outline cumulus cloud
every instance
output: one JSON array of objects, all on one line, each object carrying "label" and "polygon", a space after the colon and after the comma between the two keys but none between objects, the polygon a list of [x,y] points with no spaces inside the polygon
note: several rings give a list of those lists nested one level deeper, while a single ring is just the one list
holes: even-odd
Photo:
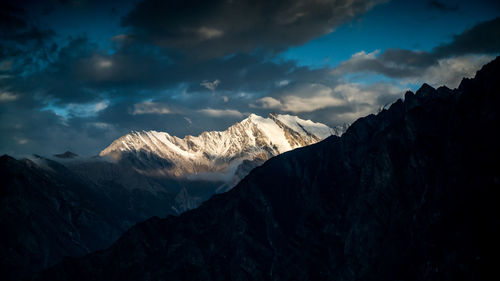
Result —
[{"label": "cumulus cloud", "polygon": [[436,64],[429,67],[423,71],[419,77],[406,79],[404,81],[412,83],[418,83],[424,81],[432,86],[437,87],[445,85],[450,88],[457,88],[464,77],[470,78],[474,76],[477,70],[478,70],[486,63],[494,59],[494,56],[490,55],[466,55],[462,56],[443,59],[438,60]]},{"label": "cumulus cloud", "polygon": [[220,80],[216,79],[217,80],[211,81],[213,82],[209,81],[206,80],[200,83],[200,85],[211,91],[215,91],[215,90],[220,83]]},{"label": "cumulus cloud", "polygon": [[283,98],[283,106],[281,110],[295,113],[306,112],[311,112],[320,109],[341,105],[345,102],[341,99],[330,96],[326,91],[325,93],[309,97],[288,96]]},{"label": "cumulus cloud", "polygon": [[334,83],[329,85],[320,84],[312,84],[297,86],[287,90],[285,94],[275,97],[267,96],[259,99],[255,102],[250,104],[250,108],[263,109],[292,113],[314,120],[321,120],[330,125],[335,125],[352,122],[358,118],[377,111],[381,107],[390,103],[401,97],[407,89],[401,87],[392,83],[383,82],[370,84],[363,84],[346,82],[338,84]]},{"label": "cumulus cloud", "polygon": [[332,31],[338,26],[356,16],[364,13],[378,3],[386,1],[376,0],[280,0],[276,1],[258,0],[252,0],[228,1],[224,0],[208,1],[191,0],[187,1],[167,1],[143,0],[123,19],[122,24],[130,28],[132,33],[138,38],[167,48],[186,53],[199,58],[212,58],[234,53],[248,53],[258,48],[274,51],[281,50],[292,45],[300,45],[314,38]]},{"label": "cumulus cloud", "polygon": [[211,117],[242,117],[243,115],[242,113],[236,110],[230,109],[219,109],[205,108],[207,109],[202,109],[198,111],[204,115]]},{"label": "cumulus cloud", "polygon": [[134,104],[134,108],[132,112],[132,115],[148,114],[172,114],[173,112],[166,105],[149,101],[144,101],[146,102],[138,103]]},{"label": "cumulus cloud", "polygon": [[370,53],[361,52],[352,56],[349,60],[342,63],[331,72],[335,75],[341,75],[341,73],[371,72],[384,75],[393,78],[398,78],[404,83],[411,83],[416,84],[425,82],[434,86],[440,86],[445,85],[451,88],[459,87],[458,86],[463,77],[472,77],[480,67],[494,58],[494,55],[484,54],[474,54],[454,56],[447,58],[441,58],[425,64],[423,59],[415,59],[413,63],[405,64],[398,64],[386,61],[388,55],[392,57],[392,60],[398,60],[395,53],[404,56],[405,51],[411,53],[406,59],[412,57],[429,56],[429,53],[401,50],[396,52],[389,50],[379,57],[375,57],[378,51]]},{"label": "cumulus cloud", "polygon": [[272,97],[267,96],[259,99],[254,103],[250,104],[250,107],[256,108],[271,109],[279,109],[283,108],[283,105],[281,101]]},{"label": "cumulus cloud", "polygon": [[352,105],[362,105],[374,108],[384,104],[389,101],[394,101],[404,93],[405,89],[391,83],[378,82],[380,83],[369,84],[349,83],[340,84],[334,87],[333,92],[343,97],[346,102]]},{"label": "cumulus cloud", "polygon": [[255,108],[276,109],[283,111],[295,113],[310,112],[320,109],[331,107],[340,106],[346,102],[342,98],[334,95],[333,89],[327,86],[319,84],[307,84],[291,89],[293,92],[285,94],[278,99],[271,97],[264,97],[258,100],[250,106]]}]

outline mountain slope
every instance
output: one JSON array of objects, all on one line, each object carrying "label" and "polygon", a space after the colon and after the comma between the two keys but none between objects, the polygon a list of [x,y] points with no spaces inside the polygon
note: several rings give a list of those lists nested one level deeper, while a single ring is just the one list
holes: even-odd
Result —
[{"label": "mountain slope", "polygon": [[[58,262],[65,256],[80,256],[93,251],[107,247],[113,242],[126,230],[136,223],[155,215],[163,216],[174,213],[170,206],[174,203],[174,195],[167,192],[161,187],[149,185],[149,191],[144,184],[144,178],[140,188],[131,184],[141,176],[130,173],[119,173],[130,181],[127,190],[117,182],[111,182],[100,185],[82,177],[57,162],[36,156],[29,159],[16,160],[8,155],[0,156],[0,176],[2,180],[0,188],[0,247],[0,275],[3,280],[19,280]],[[91,164],[102,168],[110,163],[101,162]]]},{"label": "mountain slope", "polygon": [[146,174],[159,176],[164,175],[177,178],[220,180],[227,182],[231,181],[238,182],[232,179],[243,161],[256,162],[260,164],[271,157],[296,148],[315,143],[333,134],[340,135],[346,128],[340,127],[333,129],[323,124],[301,119],[295,116],[270,114],[267,119],[251,113],[249,117],[221,132],[214,131],[201,133],[198,137],[188,136],[182,139],[163,132],[150,131],[132,132],[116,140],[101,152],[99,156],[108,157],[122,161],[129,162],[136,168]]},{"label": "mountain slope", "polygon": [[400,100],[376,116],[370,115],[355,122],[342,137],[330,137],[320,143],[277,156],[254,170],[231,191],[214,197],[199,207],[178,217],[154,218],[138,225],[127,232],[109,249],[91,254],[81,259],[68,259],[38,276],[37,280],[483,280],[498,238],[500,206],[500,136],[494,133],[500,126],[499,108],[500,104],[500,57],[478,72],[473,80],[464,79],[457,91],[442,87],[436,90],[425,84],[416,94],[407,92],[404,103]]}]

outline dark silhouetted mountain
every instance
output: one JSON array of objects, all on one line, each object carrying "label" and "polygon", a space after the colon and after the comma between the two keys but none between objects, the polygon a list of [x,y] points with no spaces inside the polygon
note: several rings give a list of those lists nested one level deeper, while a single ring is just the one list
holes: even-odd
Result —
[{"label": "dark silhouetted mountain", "polygon": [[53,156],[59,158],[64,159],[72,159],[78,157],[78,155],[70,151],[66,151],[66,152],[60,154],[56,154]]},{"label": "dark silhouetted mountain", "polygon": [[198,208],[176,217],[152,218],[133,227],[108,249],[87,255],[83,258],[69,258],[38,276],[37,280],[429,280],[484,280],[486,268],[498,244],[500,224],[500,134],[495,133],[500,126],[500,57],[479,71],[474,79],[464,79],[457,90],[442,87],[436,90],[425,84],[415,94],[407,92],[404,101],[398,100],[389,109],[357,120],[342,137],[332,136],[319,143],[289,152],[273,158],[254,170],[229,192],[213,197]]},{"label": "dark silhouetted mountain", "polygon": [[[169,214],[179,214],[187,210],[197,207],[203,200],[207,200],[213,193],[212,190],[222,183],[215,182],[197,181],[191,181],[167,178],[161,178],[141,174],[135,167],[123,162],[117,163],[113,163],[99,159],[80,161],[70,161],[64,163],[67,168],[81,177],[97,185],[106,187],[102,192],[107,193],[109,197],[115,200],[121,200],[135,202],[132,211],[145,219],[154,216],[165,216]],[[158,195],[160,197],[166,193],[173,198],[169,205],[165,205],[165,200],[157,200],[155,205],[152,203]],[[131,199],[129,198],[130,192],[134,193]],[[186,190],[188,188],[190,192]]]},{"label": "dark silhouetted mountain", "polygon": [[[2,280],[19,280],[58,262],[65,256],[80,256],[93,251],[107,247],[125,231],[137,222],[142,221],[154,215],[163,216],[174,213],[171,207],[175,200],[174,194],[166,192],[162,186],[132,184],[146,180],[130,173],[122,173],[122,179],[131,181],[126,190],[119,182],[98,184],[80,176],[57,162],[36,156],[29,159],[17,160],[4,154],[0,159],[0,175],[1,181],[0,198],[0,275]],[[103,168],[103,164],[94,163],[94,167]]]}]

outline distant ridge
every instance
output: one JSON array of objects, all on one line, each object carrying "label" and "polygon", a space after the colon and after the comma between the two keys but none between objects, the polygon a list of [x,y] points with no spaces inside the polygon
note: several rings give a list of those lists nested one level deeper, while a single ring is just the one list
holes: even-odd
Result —
[{"label": "distant ridge", "polygon": [[66,152],[59,154],[54,154],[53,156],[58,158],[65,159],[70,159],[78,157],[78,155],[70,151],[66,151]]}]

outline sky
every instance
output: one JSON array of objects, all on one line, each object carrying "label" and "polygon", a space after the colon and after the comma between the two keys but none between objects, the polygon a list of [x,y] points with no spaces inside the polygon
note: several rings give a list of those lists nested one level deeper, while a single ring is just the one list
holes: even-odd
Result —
[{"label": "sky", "polygon": [[267,117],[269,113],[289,114],[333,126],[354,122],[357,118],[373,113],[402,97],[407,90],[416,91],[424,82],[436,87],[444,85],[456,89],[463,77],[473,77],[476,71],[500,54],[500,2],[485,0],[468,1],[450,0],[411,1],[357,0],[193,0],[175,1],[143,0],[116,1],[78,0],[2,1],[0,8],[0,153],[16,156],[31,154],[49,155],[69,150],[84,156],[96,155],[115,139],[133,130],[157,130],[181,137],[211,130],[222,130],[252,113]]}]

